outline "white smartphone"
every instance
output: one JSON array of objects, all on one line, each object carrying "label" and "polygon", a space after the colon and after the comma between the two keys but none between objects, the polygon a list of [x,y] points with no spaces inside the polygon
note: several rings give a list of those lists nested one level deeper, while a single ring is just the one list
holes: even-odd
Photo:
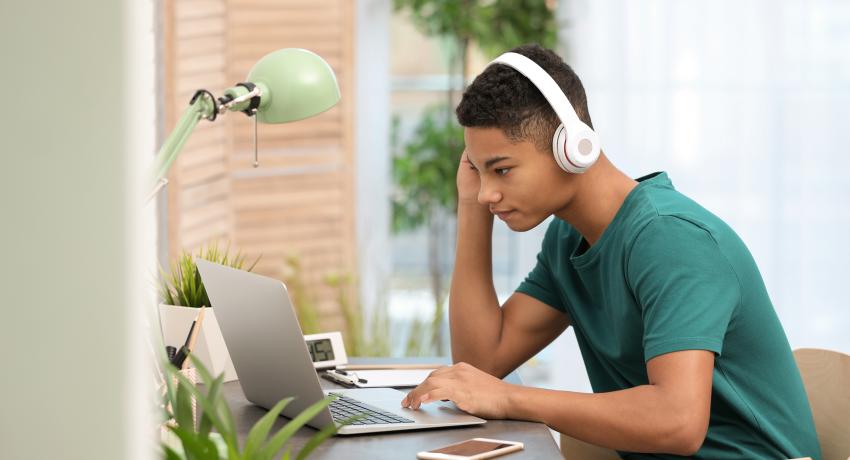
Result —
[{"label": "white smartphone", "polygon": [[417,453],[417,458],[423,460],[475,460],[492,458],[512,452],[522,450],[524,447],[523,443],[510,441],[481,438],[475,438],[436,449]]}]

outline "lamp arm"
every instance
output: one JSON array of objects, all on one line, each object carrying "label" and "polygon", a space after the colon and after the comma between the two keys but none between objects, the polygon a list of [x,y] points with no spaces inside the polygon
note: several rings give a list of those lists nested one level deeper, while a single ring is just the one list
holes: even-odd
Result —
[{"label": "lamp arm", "polygon": [[149,174],[150,181],[149,186],[155,192],[159,183],[163,181],[169,169],[200,120],[204,118],[211,119],[215,110],[214,102],[205,97],[199,97],[187,107],[177,124],[161,147],[155,159],[152,169]]}]

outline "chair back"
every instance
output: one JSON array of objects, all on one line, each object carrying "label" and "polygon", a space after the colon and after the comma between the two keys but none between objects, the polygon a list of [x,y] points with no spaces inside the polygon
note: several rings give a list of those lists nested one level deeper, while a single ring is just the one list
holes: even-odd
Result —
[{"label": "chair back", "polygon": [[823,460],[845,460],[850,458],[850,355],[834,351],[819,349],[797,349],[793,353],[804,384],[813,415]]}]

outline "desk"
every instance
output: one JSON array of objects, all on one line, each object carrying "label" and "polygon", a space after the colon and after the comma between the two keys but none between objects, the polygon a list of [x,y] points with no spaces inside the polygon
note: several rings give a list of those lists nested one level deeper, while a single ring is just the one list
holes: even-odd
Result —
[{"label": "desk", "polygon": [[[519,421],[496,420],[483,425],[448,429],[434,429],[375,434],[336,436],[324,442],[307,458],[344,460],[353,459],[415,459],[416,453],[476,437],[484,437],[522,442],[526,445],[523,451],[505,456],[506,460],[534,459],[545,460],[561,460],[562,456],[548,428],[544,424]],[[245,442],[249,430],[267,411],[252,404],[245,399],[238,381],[224,383],[224,395],[233,413],[241,445]],[[384,363],[430,363],[448,361],[443,359],[411,358],[351,358],[351,364]],[[302,427],[290,441],[295,453],[317,432],[312,427]],[[272,429],[273,434],[290,420],[280,416]],[[319,379],[325,389],[344,388],[324,379]],[[515,371],[504,380],[517,384],[522,383]]]}]

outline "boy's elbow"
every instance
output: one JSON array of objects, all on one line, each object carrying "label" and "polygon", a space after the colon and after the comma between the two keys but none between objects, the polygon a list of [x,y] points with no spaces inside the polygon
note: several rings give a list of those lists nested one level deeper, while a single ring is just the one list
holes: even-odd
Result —
[{"label": "boy's elbow", "polygon": [[704,435],[702,436],[692,436],[688,438],[681,441],[678,451],[672,453],[682,456],[687,456],[689,457],[695,455],[700,449],[704,441],[705,437]]},{"label": "boy's elbow", "polygon": [[670,453],[682,456],[692,456],[696,454],[703,444],[707,433],[708,425],[708,420],[702,420],[696,417],[689,417],[686,419],[680,420],[673,429],[673,434],[668,438],[669,442],[667,448]]}]

